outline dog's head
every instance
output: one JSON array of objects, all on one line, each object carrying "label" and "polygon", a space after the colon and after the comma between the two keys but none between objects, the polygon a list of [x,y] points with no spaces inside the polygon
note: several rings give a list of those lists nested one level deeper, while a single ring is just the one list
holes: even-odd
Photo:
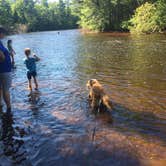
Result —
[{"label": "dog's head", "polygon": [[89,90],[92,86],[93,87],[94,84],[98,83],[97,79],[92,79],[88,81],[86,85]]}]

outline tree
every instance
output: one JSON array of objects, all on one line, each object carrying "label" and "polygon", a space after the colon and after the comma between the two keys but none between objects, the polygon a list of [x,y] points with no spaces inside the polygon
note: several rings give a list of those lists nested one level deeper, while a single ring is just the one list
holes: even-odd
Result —
[{"label": "tree", "polygon": [[136,9],[135,13],[131,19],[129,21],[130,24],[128,28],[129,28],[131,32],[136,33],[148,33],[159,32],[163,30],[165,30],[166,26],[166,3],[164,0],[160,0],[153,4],[147,2]]},{"label": "tree", "polygon": [[27,24],[29,32],[30,31],[34,31],[35,29],[36,28],[32,25],[34,25],[36,21],[37,23],[36,16],[35,4],[33,0],[16,0],[14,4],[13,2],[12,9],[13,13],[17,19],[18,23],[25,24]]},{"label": "tree", "polygon": [[8,29],[10,29],[13,24],[14,21],[11,12],[12,14],[10,5],[9,1],[5,0],[0,0],[0,15],[1,13],[0,21],[0,25],[2,25]]},{"label": "tree", "polygon": [[166,30],[166,1],[164,0],[158,0],[156,4],[156,23],[159,28],[159,32],[160,31]]},{"label": "tree", "polygon": [[41,2],[42,6],[49,8],[48,7],[48,1],[46,0],[42,0]]},{"label": "tree", "polygon": [[78,0],[74,0],[72,2],[73,4],[72,8],[74,12],[80,18],[79,25],[84,28],[97,31],[102,31],[119,30],[123,30],[122,23],[123,21],[127,21],[132,15],[137,7],[142,4],[145,0]]},{"label": "tree", "polygon": [[0,0],[0,12],[3,17],[0,17],[0,23],[10,29],[14,26],[16,30],[19,24],[20,25],[29,31],[40,31],[49,30],[64,29],[75,28],[79,26],[83,28],[95,31],[120,31],[129,30],[139,33],[143,32],[147,33],[151,32],[162,31],[166,29],[166,0],[61,0],[53,2],[49,2],[48,0]]},{"label": "tree", "polygon": [[50,2],[49,4],[47,0],[41,0],[39,4],[39,1],[38,3],[33,0],[14,0],[16,1],[12,3],[12,14],[16,24],[23,24],[27,26],[29,32],[30,31],[37,31],[50,30],[63,29],[72,28],[76,27],[76,23],[77,21],[75,16],[71,14],[70,4],[68,1],[64,2],[63,0],[59,0],[59,2]]}]

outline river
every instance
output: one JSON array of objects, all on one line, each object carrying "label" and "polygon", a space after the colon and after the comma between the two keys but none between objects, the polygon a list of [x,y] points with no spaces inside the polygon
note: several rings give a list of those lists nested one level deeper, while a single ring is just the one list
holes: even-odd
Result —
[{"label": "river", "polygon": [[[9,166],[13,165],[30,166],[80,166],[127,166],[131,165],[138,166],[156,166],[166,165],[166,37],[164,34],[144,35],[139,36],[120,33],[88,34],[82,34],[77,30],[69,30],[67,31],[60,31],[59,35],[57,31],[32,33],[15,35],[7,37],[13,40],[13,45],[17,54],[15,57],[16,61],[16,69],[12,72],[13,80],[13,85],[11,89],[12,99],[13,115],[8,115],[4,113],[0,112],[0,133],[1,137],[0,144],[0,166]],[[96,78],[101,82],[110,96],[114,106],[112,114],[114,120],[113,124],[109,123],[110,115],[106,114],[101,114],[95,115],[91,113],[87,99],[88,92],[85,85],[87,81],[92,78]],[[39,92],[34,92],[30,97],[27,88],[26,70],[22,60],[25,58],[24,49],[29,46],[42,60],[37,64],[39,85]]]}]

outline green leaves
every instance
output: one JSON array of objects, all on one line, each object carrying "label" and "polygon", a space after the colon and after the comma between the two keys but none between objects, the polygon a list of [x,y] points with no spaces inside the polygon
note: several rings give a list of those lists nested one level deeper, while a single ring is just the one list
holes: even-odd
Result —
[{"label": "green leaves", "polygon": [[39,2],[32,0],[14,0],[16,1],[10,0],[0,0],[0,12],[3,17],[0,17],[0,22],[3,26],[10,27],[14,25],[16,27],[13,29],[22,29],[22,28],[29,31],[40,31],[47,30],[66,29],[73,28],[77,27],[77,17],[72,14],[71,10],[70,5],[67,1],[59,0],[59,2],[50,2],[49,4],[47,0],[42,0],[40,4]]},{"label": "green leaves", "polygon": [[80,27],[94,31],[100,32],[107,31],[120,31],[129,30],[133,33],[149,33],[162,31],[166,30],[166,0],[69,0],[61,0],[53,2],[50,2],[46,0],[35,1],[33,0],[0,0],[0,23],[4,26],[9,29],[17,29],[17,27],[23,27],[23,29],[27,29],[29,31],[37,31],[50,30],[63,29],[76,28],[78,23]]},{"label": "green leaves", "polygon": [[2,25],[8,29],[10,29],[10,28],[12,25],[14,21],[12,17],[10,4],[9,1],[1,0],[0,1],[0,25]]},{"label": "green leaves", "polygon": [[149,3],[147,2],[136,9],[135,13],[131,19],[129,21],[131,25],[129,26],[128,27],[132,33],[149,33],[158,32],[164,30],[166,27],[166,3],[163,1],[165,0],[160,0],[155,4]]},{"label": "green leaves", "polygon": [[156,4],[156,10],[157,8],[156,13],[156,23],[159,28],[159,31],[163,31],[166,30],[166,0],[158,0]]},{"label": "green leaves", "polygon": [[84,0],[83,5],[80,9],[80,19],[79,23],[81,27],[96,31],[104,31],[108,25],[109,24],[110,16],[109,8],[110,4],[110,0],[104,0],[106,1],[98,0]]}]

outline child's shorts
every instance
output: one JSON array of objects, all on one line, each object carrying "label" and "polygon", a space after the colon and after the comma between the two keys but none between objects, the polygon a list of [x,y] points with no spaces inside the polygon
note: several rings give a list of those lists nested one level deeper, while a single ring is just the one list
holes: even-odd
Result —
[{"label": "child's shorts", "polygon": [[27,73],[27,78],[30,80],[32,77],[36,77],[37,75],[36,71],[30,72],[29,70]]}]

